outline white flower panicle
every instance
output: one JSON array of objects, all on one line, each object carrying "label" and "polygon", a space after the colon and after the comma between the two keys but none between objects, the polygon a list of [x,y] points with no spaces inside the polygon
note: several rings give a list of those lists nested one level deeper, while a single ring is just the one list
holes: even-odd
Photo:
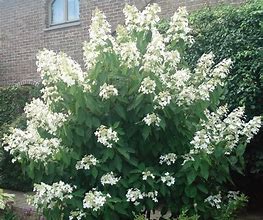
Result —
[{"label": "white flower panicle", "polygon": [[126,196],[128,203],[129,201],[133,203],[135,204],[133,205],[137,205],[136,206],[140,204],[141,203],[137,200],[142,200],[144,197],[142,192],[137,188],[132,188],[128,189],[128,190],[126,194]]},{"label": "white flower panicle", "polygon": [[156,108],[160,108],[159,107],[162,109],[171,103],[172,98],[171,94],[167,91],[163,91],[161,92],[157,95],[154,98],[154,102],[155,102],[158,104],[154,107]]},{"label": "white flower panicle", "polygon": [[155,177],[153,173],[149,171],[143,171],[142,174],[142,178],[143,180],[147,180],[149,177],[153,179],[155,179]]},{"label": "white flower panicle", "polygon": [[161,121],[161,120],[158,116],[157,114],[153,113],[151,114],[147,114],[142,120],[146,125],[151,126],[152,124],[156,126],[159,126]]},{"label": "white flower panicle", "polygon": [[101,100],[106,100],[112,98],[110,97],[116,96],[118,95],[118,91],[113,85],[109,85],[105,83],[100,87],[100,89],[99,96],[103,99]]},{"label": "white flower panicle", "polygon": [[50,133],[51,134],[55,134],[58,128],[59,128],[66,122],[68,115],[66,114],[53,112],[51,111],[49,106],[44,103],[43,101],[38,98],[39,99],[33,99],[32,102],[26,105],[24,110],[26,114],[27,119],[29,119],[27,122],[28,126],[36,129],[40,127],[44,129]]},{"label": "white flower panicle", "polygon": [[143,56],[143,64],[142,69],[145,71],[149,72],[153,72],[158,76],[161,74],[163,74],[165,70],[165,56],[166,54],[165,49],[165,45],[163,37],[156,29],[152,30],[152,38],[151,42],[147,45],[147,49],[145,54]]},{"label": "white flower panicle", "polygon": [[240,196],[240,192],[238,191],[229,191],[227,195],[227,198],[231,200],[238,200],[236,199]]},{"label": "white flower panicle", "polygon": [[254,118],[247,123],[245,124],[244,128],[243,133],[247,138],[247,143],[249,143],[254,136],[255,135],[258,133],[262,124],[262,121],[261,116],[255,116]]},{"label": "white flower panicle", "polygon": [[161,176],[161,181],[167,185],[167,186],[171,186],[174,185],[175,181],[175,178],[171,176],[169,172],[166,172],[164,176]]},{"label": "white flower panicle", "polygon": [[11,135],[5,135],[3,141],[4,145],[5,145],[4,149],[14,156],[13,162],[18,160],[19,162],[23,158],[38,162],[41,162],[45,164],[49,161],[54,160],[55,156],[62,148],[61,144],[61,140],[57,138],[46,139],[42,138],[36,129],[29,126],[27,130],[23,130],[15,128],[16,129],[11,129]]},{"label": "white flower panicle", "polygon": [[138,91],[141,93],[146,94],[151,94],[155,92],[156,85],[155,81],[150,78],[151,77],[147,77],[145,78],[144,78]]},{"label": "white flower panicle", "polygon": [[76,169],[78,170],[82,169],[87,170],[89,170],[91,166],[94,166],[100,162],[92,155],[87,155],[85,156],[81,159],[81,160],[76,163]]},{"label": "white flower panicle", "polygon": [[177,11],[178,12],[175,12],[171,19],[168,31],[167,30],[168,38],[167,36],[167,41],[178,41],[181,39],[187,43],[193,44],[193,39],[191,35],[190,34],[191,30],[188,23],[188,14],[185,7],[179,7]]},{"label": "white flower panicle", "polygon": [[107,48],[108,40],[113,38],[110,35],[111,32],[110,25],[106,20],[106,16],[100,11],[97,8],[93,13],[93,14],[89,31],[90,38],[90,42],[85,42],[83,47],[84,53],[84,59],[86,67],[88,71],[93,68],[96,64],[97,63],[97,59],[101,53],[100,49],[103,47]]},{"label": "white flower panicle", "polygon": [[93,211],[97,211],[103,207],[107,200],[107,198],[108,198],[112,197],[108,194],[103,194],[102,192],[95,190],[97,189],[93,189],[91,190],[85,194],[85,196],[83,200],[83,208],[92,209]]},{"label": "white flower panicle", "polygon": [[177,159],[177,155],[173,153],[167,153],[169,154],[162,155],[160,156],[160,160],[159,162],[161,165],[164,164],[164,163],[168,165],[168,166],[173,164],[175,163]]},{"label": "white flower panicle", "polygon": [[141,55],[136,45],[136,42],[130,41],[128,42],[120,43],[119,45],[114,48],[116,55],[117,53],[120,57],[121,62],[123,66],[127,66],[128,68],[132,68],[137,67],[140,65],[141,57]]},{"label": "white flower panicle", "polygon": [[189,153],[188,154],[182,155],[182,157],[184,160],[182,164],[182,166],[189,161],[194,161],[194,160],[193,156]]},{"label": "white flower panicle", "polygon": [[87,74],[83,72],[79,64],[77,63],[65,54],[61,52],[59,53],[45,49],[37,54],[37,69],[42,79],[42,84],[46,87],[42,90],[43,94],[44,92],[43,97],[48,104],[52,102],[55,102],[63,99],[60,96],[56,84],[59,82],[63,82],[68,88],[76,84],[83,85],[87,84],[84,80]]},{"label": "white flower panicle", "polygon": [[117,132],[112,130],[111,126],[110,129],[103,125],[101,125],[96,131],[95,133],[94,133],[97,138],[97,141],[105,146],[109,148],[112,148],[113,143],[117,143],[119,139],[117,135]]},{"label": "white flower panicle", "polygon": [[198,61],[195,69],[194,80],[198,82],[199,81],[206,78],[208,73],[209,73],[211,69],[214,64],[214,55],[212,52],[208,54],[203,54],[199,59]]},{"label": "white flower panicle", "polygon": [[211,206],[212,207],[216,207],[214,208],[219,209],[221,208],[222,198],[221,193],[220,193],[216,195],[211,195],[205,199],[205,202],[209,203]]},{"label": "white flower panicle", "polygon": [[112,173],[114,172],[109,172],[111,173],[108,173],[102,176],[101,178],[101,182],[103,186],[107,184],[109,185],[113,185],[117,184],[117,182],[122,178],[120,177],[114,177],[116,176]]},{"label": "white flower panicle", "polygon": [[131,6],[127,4],[126,3],[125,9],[124,7],[123,11],[125,18],[125,23],[126,27],[129,32],[136,31],[150,30],[150,29],[154,28],[160,19],[158,15],[157,14],[161,11],[160,7],[156,4],[154,4],[148,5],[141,13],[135,6]]},{"label": "white flower panicle", "polygon": [[62,181],[54,183],[51,185],[49,185],[42,182],[41,184],[36,184],[34,185],[34,189],[35,195],[31,196],[28,197],[28,201],[30,205],[34,206],[36,209],[41,210],[44,208],[51,209],[55,207],[58,204],[60,209],[61,208],[60,204],[65,200],[68,199],[72,199],[72,194],[74,187],[70,186],[70,185],[65,183]]},{"label": "white flower panicle", "polygon": [[143,197],[145,198],[149,198],[152,199],[156,204],[158,201],[158,197],[157,199],[158,193],[157,191],[151,191],[153,192],[143,193]]},{"label": "white flower panicle", "polygon": [[259,130],[261,126],[261,117],[255,117],[247,123],[245,122],[244,113],[244,107],[240,107],[234,110],[228,114],[228,110],[226,106],[222,106],[215,112],[206,112],[207,120],[202,122],[202,129],[196,132],[191,143],[195,148],[191,150],[190,154],[197,154],[201,151],[211,155],[214,151],[215,146],[217,146],[220,142],[225,141],[227,142],[225,150],[225,154],[230,154],[235,147],[240,141],[240,137],[246,137],[246,140],[248,143]]},{"label": "white flower panicle", "polygon": [[85,219],[86,215],[83,211],[77,210],[75,211],[71,211],[70,213],[69,220],[80,220]]}]

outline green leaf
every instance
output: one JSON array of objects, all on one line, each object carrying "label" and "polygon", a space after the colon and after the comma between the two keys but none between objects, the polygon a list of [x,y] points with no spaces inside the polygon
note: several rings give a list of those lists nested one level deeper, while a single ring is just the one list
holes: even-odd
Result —
[{"label": "green leaf", "polygon": [[126,114],[124,108],[119,104],[115,105],[115,108],[114,108],[116,112],[121,118],[125,120],[126,118]]},{"label": "green leaf", "polygon": [[191,185],[194,181],[196,179],[197,173],[192,170],[190,170],[192,171],[187,174],[187,181],[188,185]]},{"label": "green leaf", "polygon": [[114,164],[118,171],[121,172],[122,166],[122,160],[121,159],[117,154],[114,159]]}]

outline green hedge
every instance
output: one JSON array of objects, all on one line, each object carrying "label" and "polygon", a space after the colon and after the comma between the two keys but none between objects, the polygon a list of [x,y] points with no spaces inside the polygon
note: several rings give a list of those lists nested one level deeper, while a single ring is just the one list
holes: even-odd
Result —
[{"label": "green hedge", "polygon": [[263,0],[254,0],[240,6],[219,6],[215,8],[206,8],[190,15],[191,24],[196,32],[194,33],[195,43],[189,50],[189,55],[187,58],[188,62],[193,65],[202,54],[213,51],[217,61],[230,57],[233,61],[233,67],[229,76],[227,86],[227,93],[225,101],[233,108],[241,105],[245,105],[247,114],[250,116],[261,114],[263,113],[263,94],[263,43]]},{"label": "green hedge", "polygon": [[[15,127],[20,127],[24,126],[26,122],[23,114],[23,110],[26,103],[39,94],[39,88],[34,86],[12,86],[8,87],[4,87],[0,88],[0,139],[1,140],[4,134],[8,133],[10,126]],[[21,169],[20,164],[11,162],[12,158],[8,153],[4,151],[0,140],[0,183],[0,188],[5,188],[24,191],[31,189],[32,185],[31,181],[24,176]]]}]

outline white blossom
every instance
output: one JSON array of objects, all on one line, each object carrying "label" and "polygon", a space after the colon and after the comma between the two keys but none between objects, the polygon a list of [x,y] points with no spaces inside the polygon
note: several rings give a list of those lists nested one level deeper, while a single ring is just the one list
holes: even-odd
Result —
[{"label": "white blossom", "polygon": [[149,198],[152,199],[156,204],[158,201],[158,197],[157,199],[158,193],[157,191],[151,191],[153,192],[143,193],[143,197],[145,198]]},{"label": "white blossom", "polygon": [[171,176],[169,172],[166,172],[164,176],[161,176],[161,181],[167,185],[168,186],[172,186],[175,182],[175,178]]},{"label": "white blossom", "polygon": [[97,135],[97,141],[105,146],[109,148],[111,148],[113,143],[117,143],[119,139],[117,135],[117,132],[112,130],[111,126],[110,129],[103,125],[101,125],[96,131],[95,133],[94,133],[96,137]]},{"label": "white blossom", "polygon": [[81,160],[76,163],[76,168],[77,170],[82,169],[86,170],[90,169],[91,166],[94,166],[100,162],[92,155],[87,155],[85,156],[81,159]]},{"label": "white blossom", "polygon": [[154,80],[150,80],[152,79],[149,77],[145,77],[147,78],[144,78],[138,91],[144,94],[151,94],[155,92],[156,84]]},{"label": "white blossom", "polygon": [[167,41],[178,41],[181,39],[186,42],[191,44],[192,42],[193,44],[193,39],[191,35],[190,34],[191,30],[188,23],[188,14],[185,7],[179,7],[177,11],[177,12],[174,13],[169,24],[169,28],[167,32]]},{"label": "white blossom", "polygon": [[141,191],[137,188],[132,188],[128,189],[128,190],[126,194],[126,196],[128,203],[129,201],[133,203],[135,204],[133,205],[139,205],[140,202],[137,200],[141,200],[143,199],[143,195]]},{"label": "white blossom", "polygon": [[227,195],[227,198],[231,200],[235,200],[239,197],[240,193],[239,191],[229,191]]},{"label": "white blossom", "polygon": [[67,119],[68,115],[66,114],[53,112],[51,111],[49,106],[44,103],[43,101],[38,98],[39,99],[33,99],[32,102],[26,105],[24,111],[25,109],[26,116],[28,120],[27,123],[28,126],[35,128],[35,129],[40,127],[44,129],[50,133],[51,134],[55,134],[58,128],[62,127],[64,123]]},{"label": "white blossom", "polygon": [[52,185],[44,184],[46,183],[35,184],[34,186],[34,190],[35,194],[33,196],[29,196],[28,199],[29,204],[35,207],[36,209],[41,210],[44,208],[51,209],[58,205],[62,202],[67,199],[71,199],[72,198],[72,194],[74,187],[70,186],[70,185],[65,183],[62,181],[54,183]]},{"label": "white blossom", "polygon": [[147,178],[152,177],[150,178],[155,179],[155,177],[153,173],[149,171],[143,171],[142,173],[143,177],[142,178],[143,180],[147,180]]},{"label": "white blossom", "polygon": [[161,92],[157,95],[154,97],[154,102],[158,103],[157,104],[156,108],[160,107],[162,109],[168,105],[170,104],[172,98],[170,93],[168,91],[164,91],[162,92]]},{"label": "white blossom", "polygon": [[45,49],[37,54],[37,70],[40,74],[44,87],[41,91],[43,94],[43,98],[49,106],[52,103],[57,102],[63,100],[58,90],[57,83],[62,82],[68,87],[78,84],[78,85],[87,86],[88,82],[84,79],[87,77],[86,73],[82,71],[81,66],[64,53],[62,52],[56,53],[50,50]]},{"label": "white blossom", "polygon": [[247,143],[249,143],[254,136],[255,135],[258,133],[260,128],[262,124],[261,116],[255,116],[254,118],[244,125],[243,133],[247,138]]},{"label": "white blossom", "polygon": [[177,159],[177,155],[173,153],[167,153],[169,154],[162,155],[161,154],[159,163],[162,164],[166,163],[168,165],[174,164]]},{"label": "white blossom", "polygon": [[209,203],[212,207],[217,207],[215,208],[219,209],[221,208],[222,198],[221,193],[220,193],[216,195],[211,195],[205,199],[205,202]]},{"label": "white blossom", "polygon": [[118,91],[113,85],[109,85],[105,83],[100,87],[100,89],[99,96],[102,97],[102,100],[106,100],[112,97],[112,96],[116,96],[118,95]]},{"label": "white blossom", "polygon": [[112,173],[114,172],[109,172],[111,173],[108,173],[104,175],[101,177],[101,181],[102,185],[107,185],[105,184],[113,185],[117,184],[117,182],[122,178],[120,177],[114,177],[116,176]]},{"label": "white blossom", "polygon": [[102,12],[97,9],[93,12],[93,14],[89,31],[90,38],[90,42],[85,42],[83,47],[84,53],[84,59],[87,71],[88,70],[89,70],[95,66],[101,53],[101,48],[105,47],[104,48],[104,50],[107,50],[107,40],[112,39],[111,35],[109,34],[111,33],[110,24],[106,21],[106,17]]},{"label": "white blossom", "polygon": [[80,220],[85,219],[86,215],[83,211],[77,210],[75,211],[71,211],[70,213],[69,220]]},{"label": "white blossom", "polygon": [[27,130],[23,130],[15,128],[11,129],[11,135],[5,135],[3,143],[4,143],[4,149],[14,156],[14,160],[12,161],[21,160],[23,156],[30,160],[47,164],[48,161],[55,159],[55,155],[62,149],[61,140],[57,138],[53,138],[47,139],[41,137],[36,128],[28,127]]},{"label": "white blossom", "polygon": [[144,121],[146,125],[151,126],[153,124],[157,126],[158,126],[160,125],[161,119],[159,118],[157,114],[153,113],[152,114],[148,114],[141,120]]},{"label": "white blossom", "polygon": [[141,55],[136,45],[136,42],[130,41],[128,42],[120,43],[119,45],[114,48],[116,53],[120,55],[120,57],[122,65],[126,66],[129,68],[133,68],[139,66],[141,58]]},{"label": "white blossom", "polygon": [[131,6],[127,4],[126,5],[123,11],[125,18],[125,24],[128,31],[140,31],[149,30],[155,27],[155,26],[158,22],[160,20],[158,15],[157,14],[161,11],[160,7],[156,4],[152,4],[148,5],[141,13],[135,6]]},{"label": "white blossom", "polygon": [[83,208],[92,209],[93,211],[97,211],[103,207],[107,200],[107,198],[108,198],[112,197],[108,194],[106,194],[106,195],[101,192],[96,190],[97,189],[93,189],[91,190],[85,194],[85,196],[83,200]]}]

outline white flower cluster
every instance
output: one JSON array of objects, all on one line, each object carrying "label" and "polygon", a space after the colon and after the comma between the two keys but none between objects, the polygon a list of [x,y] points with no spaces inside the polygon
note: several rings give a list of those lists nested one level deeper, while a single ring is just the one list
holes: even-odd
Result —
[{"label": "white flower cluster", "polygon": [[92,209],[93,211],[97,211],[101,208],[103,207],[107,200],[107,198],[108,198],[112,197],[108,194],[106,194],[106,195],[101,192],[96,190],[97,189],[93,189],[91,190],[85,194],[85,198],[83,200],[83,208]]},{"label": "white flower cluster", "polygon": [[126,196],[128,203],[129,201],[133,203],[135,204],[133,205],[137,205],[135,206],[139,205],[140,202],[137,200],[142,200],[144,198],[142,192],[137,188],[132,188],[128,189],[128,190],[126,194]]},{"label": "white flower cluster", "polygon": [[60,128],[64,123],[67,119],[68,115],[61,113],[52,112],[49,106],[44,103],[43,101],[38,98],[39,99],[33,99],[32,102],[26,105],[24,111],[25,109],[26,116],[28,120],[27,123],[29,128],[30,127],[35,128],[35,129],[40,127],[44,129],[50,133],[51,134],[55,134],[58,128]]},{"label": "white flower cluster", "polygon": [[145,77],[147,78],[144,78],[138,91],[144,94],[151,94],[155,92],[156,84],[154,80],[150,80],[152,79],[149,77]]},{"label": "white flower cluster", "polygon": [[36,129],[30,127],[26,130],[16,129],[11,129],[11,135],[5,135],[3,141],[4,145],[5,145],[4,149],[14,156],[13,162],[17,160],[21,160],[23,156],[26,158],[37,162],[41,162],[45,164],[49,161],[54,159],[55,155],[59,152],[62,147],[61,144],[61,140],[57,138],[45,139],[41,137]]},{"label": "white flower cluster", "polygon": [[69,220],[80,220],[85,219],[86,215],[83,211],[77,210],[75,211],[71,211],[70,213]]},{"label": "white flower cluster", "polygon": [[35,195],[31,196],[28,197],[28,201],[30,205],[34,206],[36,209],[41,210],[44,208],[51,209],[55,207],[56,205],[60,205],[64,200],[72,198],[72,194],[74,187],[71,186],[61,181],[59,182],[54,183],[51,185],[49,185],[42,182],[41,184],[36,184],[34,185],[34,189]]},{"label": "white flower cluster", "polygon": [[96,131],[95,133],[94,133],[98,140],[97,141],[105,146],[109,148],[112,148],[113,143],[117,143],[119,139],[117,135],[117,132],[112,130],[111,126],[110,129],[103,125],[101,125]]},{"label": "white flower cluster", "polygon": [[160,7],[156,4],[150,4],[152,5],[148,5],[141,13],[135,6],[126,5],[123,11],[125,18],[125,24],[127,28],[128,31],[136,31],[149,30],[155,27],[155,26],[158,22],[160,20],[158,15],[157,14],[161,11]]},{"label": "white flower cluster", "polygon": [[84,156],[81,160],[77,162],[76,167],[77,170],[83,169],[85,170],[89,170],[91,166],[94,166],[100,162],[92,155],[87,155],[85,156]]},{"label": "white flower cluster", "polygon": [[191,31],[188,24],[188,14],[185,7],[179,7],[177,11],[178,12],[175,12],[170,22],[170,26],[167,32],[168,36],[168,41],[178,41],[181,39],[186,42],[191,43],[193,43],[193,39],[191,35],[189,34]]},{"label": "white flower cluster", "polygon": [[141,55],[136,45],[136,42],[130,41],[128,42],[121,43],[117,46],[115,46],[114,51],[115,49],[115,53],[120,55],[122,65],[126,66],[129,68],[131,68],[139,66],[141,58]]},{"label": "white flower cluster", "polygon": [[208,154],[213,153],[215,146],[222,141],[227,141],[226,145],[225,154],[230,154],[235,146],[239,143],[241,137],[246,137],[247,141],[250,141],[254,135],[258,132],[261,125],[261,117],[254,117],[253,119],[246,123],[244,119],[244,108],[240,107],[234,110],[228,114],[228,110],[226,106],[222,106],[215,112],[206,112],[207,120],[202,122],[202,130],[197,131],[191,143],[194,147],[194,149],[190,151],[190,154],[196,154],[202,151]]},{"label": "white flower cluster", "polygon": [[86,66],[86,68],[88,71],[95,66],[98,60],[97,58],[98,58],[100,54],[100,50],[102,47],[106,47],[108,38],[109,39],[111,39],[110,32],[111,32],[110,28],[110,24],[106,21],[106,16],[101,12],[97,9],[96,9],[93,14],[89,32],[90,41],[89,42],[85,42],[83,47],[84,53],[84,59]]},{"label": "white flower cluster", "polygon": [[174,164],[177,159],[177,155],[173,153],[167,153],[169,154],[162,155],[161,154],[159,163],[162,164],[166,163],[168,166]]},{"label": "white flower cluster", "polygon": [[62,82],[68,87],[72,86],[76,84],[85,85],[84,78],[85,80],[86,75],[81,69],[80,65],[73,60],[65,54],[61,52],[60,53],[56,53],[52,51],[46,49],[38,53],[37,58],[37,62],[38,72],[40,72],[42,80],[42,84],[44,85],[43,93],[43,97],[47,103],[54,102],[58,101],[62,99],[58,93],[56,83],[58,82]]},{"label": "white flower cluster", "polygon": [[158,126],[160,125],[161,119],[159,118],[157,114],[153,113],[152,114],[148,114],[141,120],[144,121],[146,125],[151,126],[153,124],[157,126]]},{"label": "white flower cluster", "polygon": [[169,92],[167,91],[162,91],[164,92],[160,92],[157,96],[154,97],[154,102],[155,102],[158,104],[154,107],[156,108],[158,108],[161,107],[159,108],[164,109],[165,106],[169,105],[172,99],[172,98]]},{"label": "white flower cluster", "polygon": [[142,173],[143,177],[142,178],[143,180],[147,180],[147,178],[152,177],[150,178],[155,179],[155,177],[153,173],[149,171],[143,171]]},{"label": "white flower cluster", "polygon": [[158,201],[158,197],[157,199],[158,193],[157,191],[152,191],[154,192],[142,193],[142,194],[144,198],[149,198],[153,200],[153,201],[157,203]]},{"label": "white flower cluster", "polygon": [[239,197],[240,193],[239,191],[229,191],[227,195],[227,198],[231,200],[235,200]]},{"label": "white flower cluster", "polygon": [[116,96],[118,95],[118,91],[113,85],[109,85],[105,83],[100,87],[100,89],[99,96],[102,97],[102,100],[106,100],[112,97],[112,96]]},{"label": "white flower cluster", "polygon": [[211,195],[205,199],[205,202],[209,203],[212,207],[217,207],[215,208],[219,209],[221,208],[222,198],[221,193],[220,193],[216,195]]},{"label": "white flower cluster", "polygon": [[101,178],[101,182],[103,186],[107,184],[112,185],[118,184],[116,183],[122,178],[120,177],[114,177],[116,176],[112,173],[114,172],[109,172],[111,173],[108,173],[102,176]]},{"label": "white flower cluster", "polygon": [[175,182],[175,178],[171,176],[169,172],[166,172],[164,176],[161,176],[161,181],[167,185],[168,186],[172,186]]},{"label": "white flower cluster", "polygon": [[126,194],[126,197],[128,202],[131,202],[136,206],[140,204],[140,201],[138,200],[143,200],[145,198],[149,198],[153,200],[154,202],[158,202],[158,197],[157,199],[158,193],[157,191],[149,192],[148,193],[142,192],[137,188],[132,188],[128,189],[128,190]]}]

